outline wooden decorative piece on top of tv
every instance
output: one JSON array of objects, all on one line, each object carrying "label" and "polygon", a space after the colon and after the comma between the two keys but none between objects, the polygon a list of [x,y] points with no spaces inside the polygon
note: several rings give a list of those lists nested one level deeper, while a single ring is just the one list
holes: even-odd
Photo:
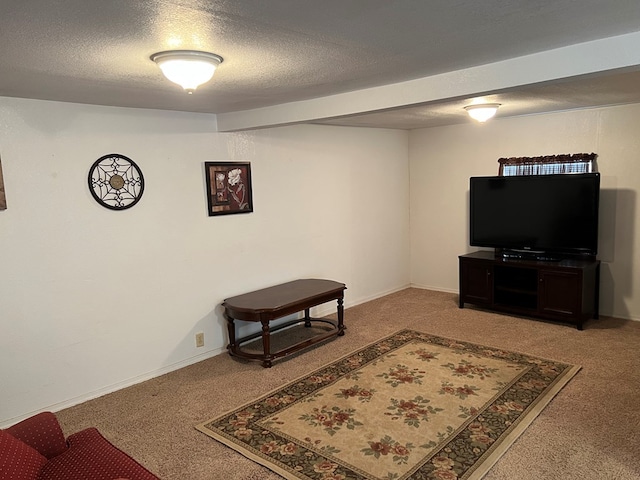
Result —
[{"label": "wooden decorative piece on top of tv", "polygon": [[253,208],[250,163],[246,162],[205,162],[205,170],[207,191],[208,209],[209,216],[252,212]]}]

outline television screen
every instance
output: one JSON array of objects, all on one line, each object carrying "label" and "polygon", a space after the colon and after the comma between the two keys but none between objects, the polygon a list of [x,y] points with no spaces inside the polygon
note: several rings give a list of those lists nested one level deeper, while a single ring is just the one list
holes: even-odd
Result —
[{"label": "television screen", "polygon": [[470,182],[470,242],[472,246],[489,247],[527,252],[531,251],[558,254],[568,254],[597,255],[600,174],[596,173],[576,174],[494,177],[471,177]]}]

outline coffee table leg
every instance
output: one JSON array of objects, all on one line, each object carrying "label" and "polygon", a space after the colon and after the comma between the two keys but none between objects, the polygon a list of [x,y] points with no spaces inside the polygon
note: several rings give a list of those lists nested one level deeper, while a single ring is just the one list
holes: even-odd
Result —
[{"label": "coffee table leg", "polygon": [[337,299],[337,303],[338,329],[338,336],[343,336],[345,328],[343,319],[344,313],[343,303],[343,299],[342,297]]},{"label": "coffee table leg", "polygon": [[262,335],[263,349],[264,355],[262,365],[266,368],[270,368],[272,365],[272,356],[270,352],[270,335],[269,320],[262,320]]},{"label": "coffee table leg", "polygon": [[304,322],[305,327],[309,328],[311,327],[311,323],[310,310],[309,308],[304,309],[305,315],[304,319],[305,323]]},{"label": "coffee table leg", "polygon": [[236,353],[236,343],[235,330],[234,319],[225,312],[224,315],[227,321],[228,335],[229,339],[229,343],[226,348],[231,352]]}]

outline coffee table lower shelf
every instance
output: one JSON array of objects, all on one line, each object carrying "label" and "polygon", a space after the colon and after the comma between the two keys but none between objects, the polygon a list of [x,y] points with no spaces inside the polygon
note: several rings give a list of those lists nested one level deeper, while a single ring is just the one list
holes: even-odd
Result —
[{"label": "coffee table lower shelf", "polygon": [[[324,326],[326,325],[330,328],[324,332],[268,354],[263,352],[255,353],[242,348],[255,340],[261,339],[264,333],[260,332],[237,339],[233,347],[230,343],[227,347],[230,355],[240,358],[262,361],[264,367],[270,367],[273,360],[295,353],[311,346],[341,335],[336,322],[331,320],[311,318],[311,328],[317,324]],[[276,333],[282,330],[304,324],[304,320],[292,320],[269,329],[270,345],[270,351],[273,347],[273,338]],[[264,349],[264,339],[261,343]]]}]

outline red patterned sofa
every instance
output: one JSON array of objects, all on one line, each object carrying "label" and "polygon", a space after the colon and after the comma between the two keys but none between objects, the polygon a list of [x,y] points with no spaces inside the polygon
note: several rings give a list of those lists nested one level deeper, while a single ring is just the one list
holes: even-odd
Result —
[{"label": "red patterned sofa", "polygon": [[66,440],[57,419],[52,412],[44,412],[31,417],[0,432],[0,480],[114,480],[118,479],[139,480],[160,480],[125,453],[118,449],[102,436],[96,428],[88,428],[72,435]]}]

